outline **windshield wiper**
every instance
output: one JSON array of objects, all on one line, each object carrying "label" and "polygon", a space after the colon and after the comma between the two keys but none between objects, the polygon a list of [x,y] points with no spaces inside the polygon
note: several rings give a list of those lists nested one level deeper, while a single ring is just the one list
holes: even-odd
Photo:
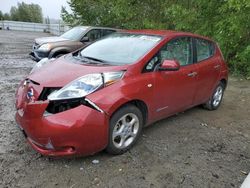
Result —
[{"label": "windshield wiper", "polygon": [[86,56],[80,56],[87,59],[93,61],[101,63],[108,63],[105,61],[97,58]]},{"label": "windshield wiper", "polygon": [[103,60],[92,57],[84,56],[80,53],[78,53],[78,56],[77,56],[80,61],[86,62],[86,64],[90,64],[101,65],[111,65],[110,63]]}]

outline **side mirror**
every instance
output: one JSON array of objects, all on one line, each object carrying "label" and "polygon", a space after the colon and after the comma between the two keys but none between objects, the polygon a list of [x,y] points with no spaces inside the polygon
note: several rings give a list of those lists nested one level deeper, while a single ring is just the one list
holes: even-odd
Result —
[{"label": "side mirror", "polygon": [[89,37],[83,37],[81,40],[81,42],[89,42]]},{"label": "side mirror", "polygon": [[176,71],[180,69],[180,65],[178,61],[176,60],[164,60],[162,64],[160,65],[159,70],[162,71]]}]

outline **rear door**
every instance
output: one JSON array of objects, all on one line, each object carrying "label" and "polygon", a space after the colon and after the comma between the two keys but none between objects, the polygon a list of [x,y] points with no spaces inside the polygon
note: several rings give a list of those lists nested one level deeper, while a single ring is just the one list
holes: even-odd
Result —
[{"label": "rear door", "polygon": [[206,102],[211,95],[219,77],[221,66],[220,60],[219,56],[216,56],[216,48],[214,43],[210,41],[204,39],[198,38],[194,38],[195,61],[197,68],[197,91],[195,97],[194,103],[196,104],[200,104]]}]

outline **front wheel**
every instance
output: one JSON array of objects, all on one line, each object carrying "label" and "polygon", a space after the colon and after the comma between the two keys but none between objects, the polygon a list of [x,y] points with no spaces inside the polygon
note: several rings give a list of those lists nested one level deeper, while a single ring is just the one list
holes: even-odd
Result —
[{"label": "front wheel", "polygon": [[136,106],[132,105],[126,105],[118,110],[118,111],[114,113],[110,120],[109,135],[109,141],[108,145],[106,149],[108,153],[115,154],[121,154],[125,152],[133,146],[134,144],[138,139],[142,129],[143,121],[142,113],[141,112]]},{"label": "front wheel", "polygon": [[203,105],[206,109],[211,110],[215,110],[220,106],[223,96],[224,92],[224,88],[225,89],[223,84],[220,82],[217,86],[215,90],[209,100]]}]

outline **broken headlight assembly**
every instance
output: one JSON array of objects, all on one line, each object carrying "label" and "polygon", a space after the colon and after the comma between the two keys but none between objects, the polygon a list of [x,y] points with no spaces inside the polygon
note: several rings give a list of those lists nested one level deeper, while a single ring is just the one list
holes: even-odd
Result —
[{"label": "broken headlight assembly", "polygon": [[124,73],[124,71],[120,71],[118,72],[111,72],[103,73],[89,74],[79,78],[71,82],[59,90],[52,93],[48,96],[48,100],[51,101],[59,100],[72,99],[85,97],[87,95],[94,92],[102,87],[108,86],[121,79]]},{"label": "broken headlight assembly", "polygon": [[124,71],[120,71],[116,72],[98,73],[93,74],[89,74],[79,78],[71,82],[62,88],[53,92],[48,95],[47,99],[49,100],[49,104],[47,108],[45,113],[53,114],[57,113],[71,109],[80,105],[85,105],[95,109],[101,112],[103,112],[101,109],[85,97],[85,96],[94,92],[97,90],[112,84],[119,80],[123,77],[124,73]]}]

